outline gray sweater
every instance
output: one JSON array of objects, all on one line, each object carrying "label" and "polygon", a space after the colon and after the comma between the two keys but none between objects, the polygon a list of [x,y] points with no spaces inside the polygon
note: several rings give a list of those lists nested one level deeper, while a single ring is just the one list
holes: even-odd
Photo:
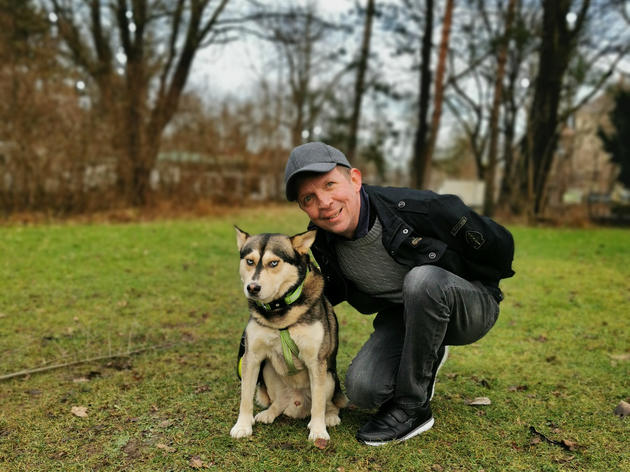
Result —
[{"label": "gray sweater", "polygon": [[402,303],[402,290],[404,278],[409,268],[398,263],[388,254],[382,243],[382,228],[381,223],[377,217],[372,227],[366,236],[356,240],[337,240],[335,246],[340,267],[345,277],[354,283],[359,290],[374,297],[384,298],[395,303]]}]

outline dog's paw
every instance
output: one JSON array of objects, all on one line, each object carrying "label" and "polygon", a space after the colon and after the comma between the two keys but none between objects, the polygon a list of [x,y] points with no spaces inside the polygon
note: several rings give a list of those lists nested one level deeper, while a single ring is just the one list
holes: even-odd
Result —
[{"label": "dog's paw", "polygon": [[327,427],[331,427],[339,425],[341,421],[339,415],[335,413],[329,413],[331,414],[326,414],[325,421],[325,423]]},{"label": "dog's paw", "polygon": [[234,438],[241,438],[250,436],[252,433],[252,424],[237,422],[230,431],[230,435]]},{"label": "dog's paw", "polygon": [[328,433],[325,428],[321,429],[316,429],[314,428],[310,430],[309,438],[307,438],[311,441],[315,442],[318,440],[322,440],[329,441],[330,437]]},{"label": "dog's paw", "polygon": [[308,425],[310,432],[309,436],[309,440],[314,441],[321,439],[328,441],[330,437],[326,429],[326,427],[323,421],[314,421],[312,418]]},{"label": "dog's paw", "polygon": [[270,408],[267,409],[263,411],[262,411],[255,416],[255,421],[259,423],[270,424],[279,416],[270,411]]}]

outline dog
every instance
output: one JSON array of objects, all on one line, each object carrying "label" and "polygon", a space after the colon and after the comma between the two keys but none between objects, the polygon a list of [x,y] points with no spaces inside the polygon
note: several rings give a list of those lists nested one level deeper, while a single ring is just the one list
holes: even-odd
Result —
[{"label": "dog", "polygon": [[[341,389],[336,370],[336,357],[338,346],[338,322],[332,306],[323,294],[324,282],[322,274],[311,261],[308,252],[315,239],[316,231],[310,231],[292,236],[266,233],[251,236],[235,226],[240,259],[239,271],[250,313],[250,317],[242,337],[238,368],[242,379],[239,416],[230,433],[235,439],[250,436],[254,422],[271,424],[281,413],[293,418],[304,418],[310,414],[309,441],[330,440],[327,428],[340,424],[339,411],[349,403]],[[253,402],[255,393],[257,402],[265,409],[253,417]]]}]

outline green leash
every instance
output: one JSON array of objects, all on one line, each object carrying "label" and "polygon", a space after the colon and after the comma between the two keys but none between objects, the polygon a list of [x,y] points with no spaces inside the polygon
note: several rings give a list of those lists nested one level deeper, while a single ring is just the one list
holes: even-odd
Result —
[{"label": "green leash", "polygon": [[282,345],[282,349],[284,358],[287,365],[289,375],[294,375],[301,371],[295,367],[293,356],[298,357],[299,355],[299,349],[295,342],[291,337],[287,328],[279,330]]}]

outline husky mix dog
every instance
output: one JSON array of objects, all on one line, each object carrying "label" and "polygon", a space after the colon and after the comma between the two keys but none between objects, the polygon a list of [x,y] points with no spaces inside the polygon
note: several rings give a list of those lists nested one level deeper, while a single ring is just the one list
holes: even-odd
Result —
[{"label": "husky mix dog", "polygon": [[[311,263],[308,252],[315,239],[316,231],[311,231],[290,237],[278,234],[266,234],[250,235],[236,227],[237,244],[240,254],[240,275],[248,302],[250,317],[242,337],[238,369],[242,381],[240,408],[238,420],[231,430],[231,437],[239,438],[251,435],[254,422],[271,423],[282,413],[293,418],[304,418],[310,414],[309,441],[330,440],[326,427],[340,424],[339,410],[347,405],[347,399],[341,390],[336,370],[336,357],[338,345],[338,323],[333,308],[323,294],[324,280],[319,270]],[[253,402],[255,393],[257,403],[267,408],[253,417]]]}]

